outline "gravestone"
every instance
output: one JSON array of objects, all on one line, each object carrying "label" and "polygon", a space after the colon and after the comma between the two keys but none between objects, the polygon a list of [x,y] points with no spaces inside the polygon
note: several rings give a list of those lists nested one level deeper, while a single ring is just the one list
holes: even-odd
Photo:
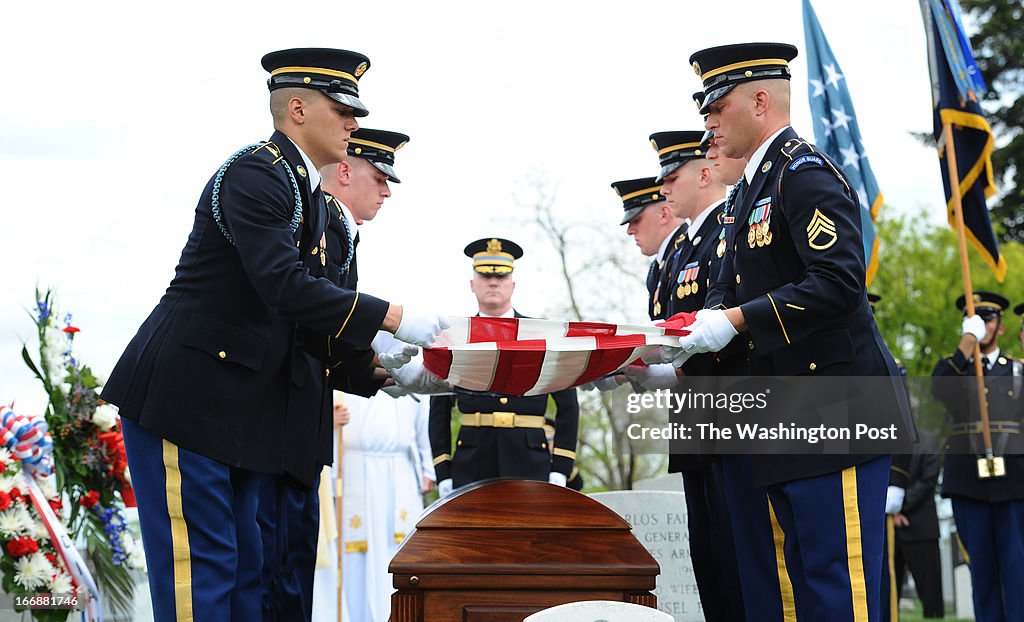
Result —
[{"label": "gravestone", "polygon": [[597,493],[589,495],[621,516],[632,526],[633,534],[644,546],[659,564],[661,569],[654,592],[658,599],[658,609],[671,615],[676,622],[704,622],[699,595],[690,557],[685,501],[680,482],[670,476],[647,481],[654,486],[663,486],[669,490],[639,490]]}]

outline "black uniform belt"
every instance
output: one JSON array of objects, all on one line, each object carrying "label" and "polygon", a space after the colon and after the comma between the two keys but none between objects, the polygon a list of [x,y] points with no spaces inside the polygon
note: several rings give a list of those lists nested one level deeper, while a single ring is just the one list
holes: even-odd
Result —
[{"label": "black uniform belt", "polygon": [[524,415],[508,412],[478,413],[463,414],[461,418],[461,426],[473,426],[503,428],[543,428],[546,419],[542,416],[534,415]]},{"label": "black uniform belt", "polygon": [[[1015,434],[1020,433],[1021,423],[1012,421],[989,421],[989,427],[992,433],[1008,433]],[[952,425],[952,434],[956,435],[969,434],[981,434],[983,430],[980,420],[968,423],[960,423]]]}]

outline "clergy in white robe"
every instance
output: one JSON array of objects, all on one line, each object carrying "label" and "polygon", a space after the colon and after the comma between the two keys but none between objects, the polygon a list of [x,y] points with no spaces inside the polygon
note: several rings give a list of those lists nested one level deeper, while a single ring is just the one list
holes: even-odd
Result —
[{"label": "clergy in white robe", "polygon": [[[388,566],[399,545],[413,528],[423,509],[422,494],[433,488],[435,477],[427,429],[428,419],[427,400],[407,396],[396,399],[379,392],[370,399],[344,394],[344,401],[350,412],[350,421],[343,429],[342,512],[343,582],[343,622],[386,622],[390,616],[390,604],[393,588]],[[324,567],[318,567],[315,577],[313,618],[315,622],[337,621],[337,541],[327,538],[331,530],[321,529],[329,563]]]}]

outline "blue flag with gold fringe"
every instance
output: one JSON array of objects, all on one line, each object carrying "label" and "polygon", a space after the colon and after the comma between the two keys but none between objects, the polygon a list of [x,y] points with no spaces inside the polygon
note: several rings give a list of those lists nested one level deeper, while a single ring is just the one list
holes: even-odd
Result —
[{"label": "blue flag with gold fringe", "polygon": [[859,198],[862,209],[861,217],[866,269],[866,285],[870,285],[877,269],[878,243],[874,223],[883,198],[864,149],[851,97],[839,65],[831,49],[809,0],[803,0],[804,29],[806,42],[810,108],[812,115],[816,146],[841,164]]},{"label": "blue flag with gold fringe", "polygon": [[954,205],[946,159],[947,150],[943,130],[944,122],[951,125],[967,239],[979,250],[1001,283],[1007,270],[1006,261],[1000,254],[985,200],[996,193],[991,158],[994,147],[994,137],[978,101],[987,89],[979,71],[961,24],[959,8],[955,0],[921,0],[928,43],[929,64],[933,91],[934,134],[939,150],[940,163],[950,225],[955,227]]}]

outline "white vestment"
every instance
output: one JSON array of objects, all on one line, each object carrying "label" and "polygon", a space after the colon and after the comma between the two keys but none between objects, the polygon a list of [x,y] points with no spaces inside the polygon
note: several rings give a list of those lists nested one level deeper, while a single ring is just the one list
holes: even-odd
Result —
[{"label": "white vestment", "polygon": [[[343,515],[341,545],[344,549],[342,580],[344,589],[342,618],[344,622],[386,622],[390,616],[392,578],[387,568],[400,543],[413,528],[423,508],[421,489],[422,478],[435,479],[428,433],[428,399],[420,397],[420,403],[411,397],[392,398],[383,392],[369,399],[345,394],[344,401],[350,412],[350,421],[343,429],[342,511]],[[328,567],[318,566],[315,574],[313,616],[314,622],[337,622],[337,540],[320,539],[330,553]]]}]

